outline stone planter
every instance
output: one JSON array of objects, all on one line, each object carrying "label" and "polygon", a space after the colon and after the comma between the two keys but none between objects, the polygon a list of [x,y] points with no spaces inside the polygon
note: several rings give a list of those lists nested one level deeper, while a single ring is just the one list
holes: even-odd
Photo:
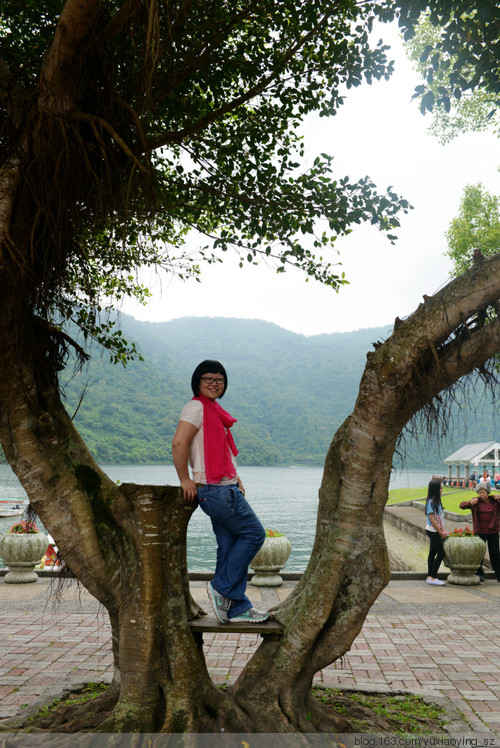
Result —
[{"label": "stone planter", "polygon": [[9,570],[5,576],[5,583],[27,583],[36,582],[38,577],[34,569],[40,562],[48,546],[48,537],[44,532],[32,533],[7,533],[0,536],[0,556]]},{"label": "stone planter", "polygon": [[279,572],[285,565],[290,555],[292,546],[287,536],[280,536],[266,537],[264,543],[261,548],[250,563],[250,567],[256,572],[251,580],[252,584],[258,586],[279,586],[284,582]]},{"label": "stone planter", "polygon": [[445,557],[444,564],[450,568],[451,572],[448,576],[447,581],[452,584],[471,586],[479,584],[480,580],[476,573],[484,557],[486,549],[486,543],[477,535],[459,537],[455,536],[449,537],[444,540]]}]

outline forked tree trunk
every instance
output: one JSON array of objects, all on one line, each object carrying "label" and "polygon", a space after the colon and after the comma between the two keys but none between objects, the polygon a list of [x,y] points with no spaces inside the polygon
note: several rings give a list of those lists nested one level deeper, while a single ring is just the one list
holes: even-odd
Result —
[{"label": "forked tree trunk", "polygon": [[0,439],[6,455],[42,521],[57,542],[68,565],[87,588],[110,611],[118,700],[109,718],[97,729],[121,731],[208,732],[212,731],[305,732],[349,729],[344,719],[327,713],[310,695],[314,673],[342,657],[349,650],[371,606],[390,576],[382,523],[395,443],[407,420],[437,394],[500,350],[500,319],[474,324],[465,323],[500,298],[500,255],[470,270],[420,306],[407,321],[397,322],[393,336],[370,353],[354,410],[336,434],[328,451],[321,488],[315,542],[308,568],[290,596],[273,613],[286,625],[282,638],[262,643],[231,690],[220,691],[211,683],[201,651],[190,631],[187,621],[201,612],[190,597],[186,565],[186,530],[192,509],[184,503],[177,488],[113,484],[96,465],[65,412],[54,387],[44,382],[30,353],[16,351],[9,325],[0,325],[0,347],[5,353],[0,363]]},{"label": "forked tree trunk", "polygon": [[[344,719],[329,715],[311,698],[311,680],[317,671],[343,656],[360,630],[370,606],[390,578],[382,524],[395,441],[408,419],[443,389],[500,350],[499,319],[472,326],[467,321],[500,298],[500,256],[484,262],[429,300],[404,323],[399,323],[390,339],[370,355],[354,410],[335,436],[327,455],[321,488],[316,537],[310,563],[291,596],[274,610],[286,627],[280,640],[263,642],[231,690],[218,690],[210,680],[201,651],[188,626],[188,619],[201,613],[189,595],[185,537],[191,509],[185,505],[178,489],[149,486],[115,485],[98,467],[64,410],[51,374],[60,364],[57,335],[43,330],[29,312],[45,302],[51,309],[64,294],[65,286],[49,283],[71,259],[72,229],[67,211],[51,204],[52,192],[48,187],[40,205],[33,201],[31,178],[55,174],[67,158],[73,173],[94,167],[86,162],[96,145],[79,153],[80,134],[66,142],[60,119],[66,113],[79,111],[79,95],[95,97],[95,90],[79,92],[88,38],[104,19],[101,0],[65,1],[53,42],[42,60],[39,83],[33,129],[17,122],[19,142],[0,173],[0,443],[40,518],[57,543],[67,564],[90,592],[107,608],[111,620],[115,674],[112,693],[118,695],[114,710],[96,730],[192,732],[228,731],[305,732],[347,729]],[[137,155],[129,151],[122,168],[137,167]],[[39,295],[44,285],[61,296]],[[76,205],[93,211],[77,196]],[[22,171],[31,164],[31,177]],[[127,9],[118,22],[126,23]]]}]

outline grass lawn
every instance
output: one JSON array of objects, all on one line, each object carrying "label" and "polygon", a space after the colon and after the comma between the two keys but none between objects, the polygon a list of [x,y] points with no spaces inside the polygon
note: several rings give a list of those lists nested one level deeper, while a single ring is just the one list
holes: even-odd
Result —
[{"label": "grass lawn", "polygon": [[[393,489],[389,491],[389,499],[388,504],[398,503],[399,502],[412,500],[425,499],[427,495],[427,486],[414,488]],[[456,487],[443,486],[443,499],[447,493],[457,492],[455,495],[460,496],[467,494],[464,498],[460,498],[460,501],[468,500],[471,492],[461,489],[459,494]]]},{"label": "grass lawn", "polygon": [[467,501],[477,495],[477,494],[474,490],[462,489],[446,497],[443,490],[442,501],[444,509],[459,514],[470,514],[470,509],[460,509],[459,504],[463,501]]},{"label": "grass lawn", "polygon": [[[450,486],[443,486],[442,501],[444,509],[457,514],[469,514],[470,510],[463,510],[459,508],[460,502],[469,500],[477,495],[476,491],[467,489],[460,489]],[[427,494],[427,487],[419,487],[421,488],[399,489],[394,489],[389,491],[389,496],[388,505],[404,501],[412,500],[425,499]]]},{"label": "grass lawn", "polygon": [[422,487],[418,488],[396,489],[389,490],[389,496],[388,505],[405,501],[421,499],[426,497],[427,493],[427,487]]}]

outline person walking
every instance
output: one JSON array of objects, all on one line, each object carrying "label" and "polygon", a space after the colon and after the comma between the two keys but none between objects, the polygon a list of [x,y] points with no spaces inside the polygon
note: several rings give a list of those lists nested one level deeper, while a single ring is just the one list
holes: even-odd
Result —
[{"label": "person walking", "polygon": [[441,481],[437,479],[429,481],[426,505],[426,511],[427,519],[426,530],[430,543],[428,558],[428,575],[426,581],[427,584],[442,586],[445,582],[437,578],[439,567],[445,555],[443,540],[449,535],[444,531],[443,520],[443,509],[441,499],[441,494],[442,490]]},{"label": "person walking", "polygon": [[[489,559],[497,580],[500,582],[500,562],[499,539],[500,511],[500,494],[490,495],[490,485],[481,483],[478,487],[477,492],[477,496],[468,501],[464,501],[460,503],[460,508],[465,509],[470,509],[472,514],[473,528],[474,533],[487,543]],[[479,577],[482,583],[484,580],[484,573],[482,563],[476,573]]]},{"label": "person walking", "polygon": [[[217,544],[216,568],[213,580],[207,583],[207,592],[216,616],[221,623],[236,622],[260,623],[266,620],[270,614],[255,609],[245,593],[249,563],[265,541],[265,529],[245,498],[245,490],[237,473],[235,457],[238,453],[230,430],[236,420],[216,402],[225,394],[228,382],[226,371],[218,360],[205,360],[198,365],[192,375],[191,385],[194,396],[181,410],[179,422],[172,441],[172,456],[185,499],[190,502],[197,500],[202,510],[210,517]],[[189,465],[192,470],[192,478],[189,473]]]}]

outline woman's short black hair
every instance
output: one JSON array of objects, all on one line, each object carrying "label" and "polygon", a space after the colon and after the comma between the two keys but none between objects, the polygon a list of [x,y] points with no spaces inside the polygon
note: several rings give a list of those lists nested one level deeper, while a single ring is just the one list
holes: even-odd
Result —
[{"label": "woman's short black hair", "polygon": [[213,360],[203,360],[196,368],[193,373],[191,381],[191,385],[194,396],[198,396],[199,392],[200,380],[202,376],[208,373],[221,374],[224,380],[224,389],[219,397],[223,396],[227,388],[228,383],[227,376],[224,366],[219,361]]}]

